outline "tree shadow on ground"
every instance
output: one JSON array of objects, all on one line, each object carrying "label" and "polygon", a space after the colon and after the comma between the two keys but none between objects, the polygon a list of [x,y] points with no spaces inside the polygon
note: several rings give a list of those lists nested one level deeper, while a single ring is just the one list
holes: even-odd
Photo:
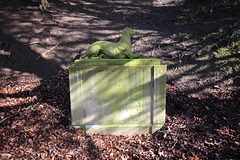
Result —
[{"label": "tree shadow on ground", "polygon": [[[50,3],[50,10],[57,11],[50,14],[45,14],[39,13],[37,2],[25,1],[5,1],[1,2],[1,31],[2,35],[1,42],[10,46],[14,46],[10,53],[16,57],[14,61],[5,56],[6,61],[2,62],[4,68],[2,75],[15,71],[34,73],[37,77],[42,79],[56,74],[60,70],[65,69],[74,63],[74,59],[84,53],[88,45],[98,40],[116,41],[120,36],[122,29],[127,26],[135,29],[137,34],[133,38],[133,52],[148,57],[156,57],[165,60],[168,66],[168,82],[171,83],[189,93],[197,93],[228,79],[233,75],[223,76],[215,70],[210,69],[212,65],[207,65],[212,62],[209,58],[200,60],[190,59],[209,42],[199,42],[199,36],[205,36],[217,31],[220,28],[227,23],[234,23],[237,16],[227,17],[220,19],[208,19],[208,21],[199,21],[198,17],[203,10],[201,5],[194,5],[189,1],[166,1],[162,2],[141,0],[141,1],[132,0],[126,1],[110,1],[106,0],[96,1],[89,0],[79,1],[74,0],[70,1],[59,0]],[[59,44],[55,49],[49,52],[36,61],[33,59],[26,59],[25,57],[30,56],[35,58],[55,46]],[[228,10],[223,10],[224,13],[229,13],[225,16],[231,15]],[[233,84],[238,84],[235,79]],[[21,56],[26,54],[27,56]],[[231,64],[227,63],[225,65]]]},{"label": "tree shadow on ground", "polygon": [[[50,66],[48,70],[43,69],[43,72],[50,71],[45,75],[38,70],[35,74],[41,78],[45,78],[57,74],[52,70],[60,70],[60,68],[66,68],[72,64],[75,57],[79,56],[79,52],[86,49],[87,45],[98,40],[108,40],[115,41],[115,39],[119,37],[122,29],[127,26],[135,28],[143,32],[135,36],[137,40],[142,36],[147,36],[152,34],[153,23],[160,23],[162,21],[168,21],[166,16],[158,17],[164,12],[157,7],[152,6],[152,1],[131,1],[121,2],[117,1],[113,2],[107,1],[93,1],[89,0],[85,1],[55,1],[51,3],[52,10],[57,11],[52,14],[44,15],[38,11],[37,3],[29,1],[5,1],[1,2],[1,12],[3,13],[1,17],[1,27],[2,33],[6,36],[1,36],[1,42],[12,46],[16,46],[16,41],[23,44],[13,50],[18,53],[16,54],[23,55],[31,50],[32,50],[37,54],[43,53],[55,45],[59,43],[57,48],[43,56],[43,59],[55,61],[60,67],[51,67],[50,63],[43,63],[43,65],[34,65],[34,62],[29,62],[24,59],[16,59],[14,64],[23,67],[24,64],[30,63],[31,67],[34,68],[44,66]],[[171,11],[171,7],[164,7],[162,9]],[[28,48],[27,52],[18,48]],[[11,66],[4,66],[7,68],[11,68]],[[162,11],[159,14],[158,11]]]},{"label": "tree shadow on ground", "polygon": [[3,52],[5,53],[1,54],[1,68],[0,75],[3,76],[7,74],[16,74],[31,75],[43,78],[44,77],[50,76],[54,74],[56,74],[60,71],[63,70],[58,62],[55,61],[51,59],[48,60],[44,58],[37,53],[24,43],[20,42],[12,37],[1,32],[0,31],[1,39],[1,48],[4,48]]}]

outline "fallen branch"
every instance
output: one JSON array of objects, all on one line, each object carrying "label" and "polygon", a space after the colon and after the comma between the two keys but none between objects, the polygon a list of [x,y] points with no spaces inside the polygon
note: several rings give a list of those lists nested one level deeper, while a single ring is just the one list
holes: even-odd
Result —
[{"label": "fallen branch", "polygon": [[56,48],[59,44],[58,42],[55,46],[48,50],[43,53],[34,60],[37,60],[41,57],[47,53],[48,53]]}]

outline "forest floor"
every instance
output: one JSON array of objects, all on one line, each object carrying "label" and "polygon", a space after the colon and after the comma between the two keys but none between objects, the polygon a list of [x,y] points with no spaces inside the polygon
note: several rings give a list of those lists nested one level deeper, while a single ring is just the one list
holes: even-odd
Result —
[{"label": "forest floor", "polygon": [[[180,159],[237,159],[239,155],[239,120],[240,92],[239,88],[240,80],[239,62],[240,46],[240,6],[237,0],[228,3],[224,1],[218,2],[214,5],[197,1],[193,5],[191,1],[178,0],[174,1],[166,0],[161,1],[139,0],[119,1],[103,0],[99,1],[85,0],[65,0],[50,2],[49,12],[39,12],[38,1],[0,1],[0,123],[0,159],[7,159],[25,158],[34,159],[56,158],[61,159],[87,158],[92,159],[116,158],[123,159],[154,159],[159,158]],[[105,40],[116,42],[119,38],[124,27],[132,27],[136,32],[132,39],[132,48],[133,52],[145,57],[154,57],[164,60],[168,66],[167,81],[167,114],[165,127],[153,134],[149,134],[129,136],[119,136],[92,134],[88,134],[71,127],[71,122],[68,77],[67,69],[82,55],[90,44],[98,40]]]}]

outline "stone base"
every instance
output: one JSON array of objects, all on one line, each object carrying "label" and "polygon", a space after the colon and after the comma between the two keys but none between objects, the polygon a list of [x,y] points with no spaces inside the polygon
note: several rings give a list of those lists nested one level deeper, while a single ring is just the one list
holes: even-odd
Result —
[{"label": "stone base", "polygon": [[134,134],[151,133],[161,128],[165,122],[166,87],[166,73],[167,69],[166,65],[161,65],[160,59],[99,59],[95,60],[91,59],[84,59],[82,60],[76,60],[74,66],[69,67],[71,105],[72,125],[89,132],[108,134]]},{"label": "stone base", "polygon": [[163,126],[164,125],[159,125],[141,124],[130,124],[124,125],[118,124],[114,124],[112,125],[88,125],[72,126],[74,127],[81,130],[93,133],[106,134],[123,135],[131,135],[141,133],[153,133],[162,128]]}]

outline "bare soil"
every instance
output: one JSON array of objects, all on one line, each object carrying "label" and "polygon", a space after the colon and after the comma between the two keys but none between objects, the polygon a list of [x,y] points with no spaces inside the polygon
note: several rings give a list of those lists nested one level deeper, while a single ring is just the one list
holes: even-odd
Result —
[{"label": "bare soil", "polygon": [[201,8],[206,7],[206,10],[210,10],[211,6],[209,3],[200,3],[201,1],[194,2],[181,0],[172,1],[168,0],[161,1],[153,0],[112,1],[110,0],[94,1],[90,0],[82,1],[73,0],[69,1],[50,1],[50,9],[51,13],[46,12],[44,13],[40,12],[38,6],[40,2],[27,0],[21,1],[12,1],[0,1],[0,47],[1,51],[0,56],[0,64],[1,66],[0,75],[3,76],[15,73],[31,75],[39,79],[45,79],[57,74],[59,71],[67,69],[71,65],[73,65],[75,59],[79,58],[90,44],[98,40],[105,40],[116,42],[119,38],[124,27],[130,27],[134,29],[136,33],[132,40],[133,44],[132,49],[134,53],[147,57],[156,57],[166,61],[168,66],[168,82],[188,93],[195,94],[200,94],[203,90],[216,87],[224,87],[238,83],[234,80],[225,77],[219,70],[215,70],[207,65],[213,63],[207,59],[198,61],[195,57],[211,40],[204,41],[200,38],[218,31],[222,26],[239,22],[239,14],[227,10],[217,19],[207,19],[207,21],[203,21],[197,17]]}]

